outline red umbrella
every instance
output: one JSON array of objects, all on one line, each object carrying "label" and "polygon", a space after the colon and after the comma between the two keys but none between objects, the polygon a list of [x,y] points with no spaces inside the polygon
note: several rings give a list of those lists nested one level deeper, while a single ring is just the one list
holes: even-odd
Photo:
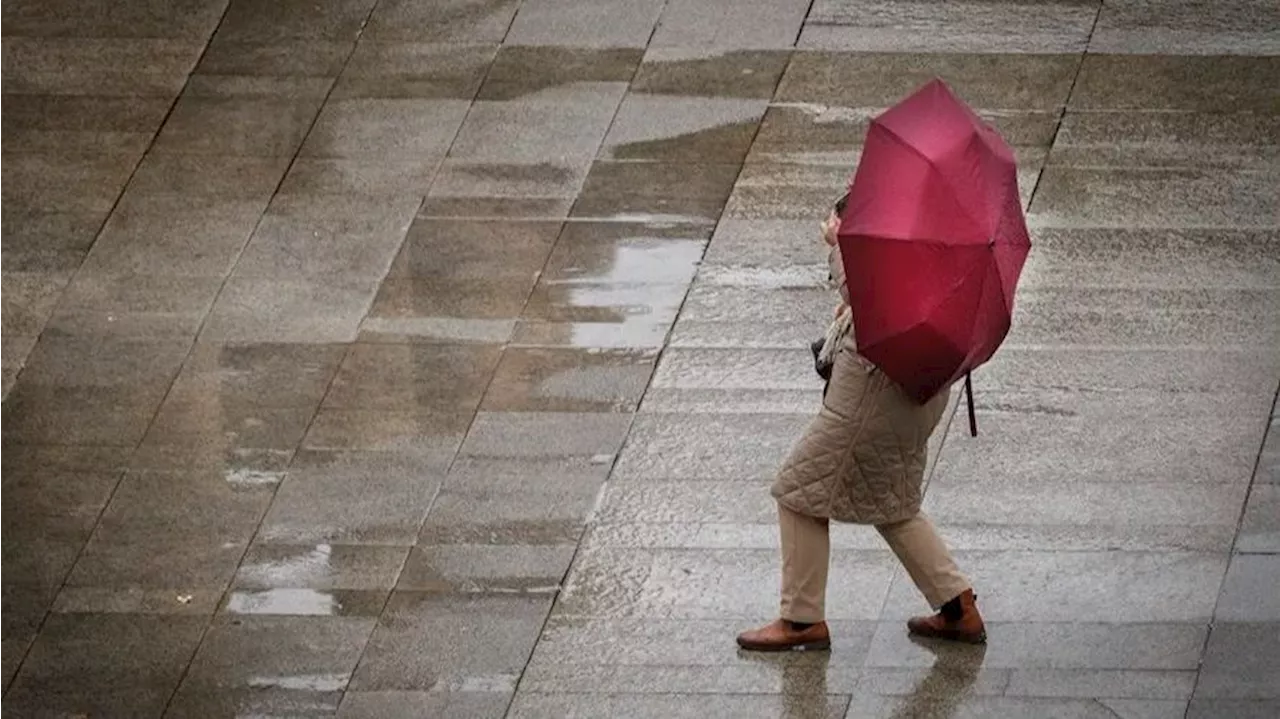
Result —
[{"label": "red umbrella", "polygon": [[990,359],[1010,329],[1016,283],[1031,246],[1017,186],[1015,159],[1007,143],[939,80],[935,80],[870,122],[861,159],[851,186],[848,207],[838,231],[859,352],[903,387],[914,400],[923,403],[964,376],[969,392],[971,430],[976,434],[968,372]]}]

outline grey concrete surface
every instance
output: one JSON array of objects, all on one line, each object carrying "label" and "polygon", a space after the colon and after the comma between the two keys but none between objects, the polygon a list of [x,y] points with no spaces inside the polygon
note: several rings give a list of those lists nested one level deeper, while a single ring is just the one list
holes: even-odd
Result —
[{"label": "grey concrete surface", "polygon": [[[1280,39],[1274,2],[726,0],[288,0],[3,0],[3,711],[16,717],[631,717],[1255,719],[1280,715],[1280,432],[1275,405],[1280,375]],[[1006,346],[974,376],[981,436],[951,418],[933,439],[925,505],[977,586],[991,636],[986,649],[912,642],[901,621],[926,607],[878,535],[863,526],[832,529],[832,653],[758,657],[737,652],[733,635],[777,612],[778,536],[767,485],[822,396],[807,349],[834,307],[816,227],[857,164],[869,119],[937,74],[1010,140],[1034,242]]]}]

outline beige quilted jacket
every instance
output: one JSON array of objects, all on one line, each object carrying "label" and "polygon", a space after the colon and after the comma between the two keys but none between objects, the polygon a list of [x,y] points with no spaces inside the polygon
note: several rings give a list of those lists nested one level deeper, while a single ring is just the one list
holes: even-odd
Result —
[{"label": "beige quilted jacket", "polygon": [[[773,484],[772,493],[779,503],[800,514],[859,524],[885,524],[909,519],[918,512],[922,497],[921,487],[926,463],[928,439],[936,427],[948,403],[950,391],[944,391],[922,407],[907,397],[901,388],[859,355],[851,332],[837,356],[832,376],[820,413],[797,444]],[[839,254],[833,250],[831,260],[833,274],[844,279]]]}]

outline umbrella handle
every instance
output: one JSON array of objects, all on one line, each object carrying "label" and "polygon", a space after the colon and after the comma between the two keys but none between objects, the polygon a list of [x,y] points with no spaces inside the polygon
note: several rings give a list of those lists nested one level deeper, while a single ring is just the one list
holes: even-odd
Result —
[{"label": "umbrella handle", "polygon": [[970,433],[972,437],[977,437],[978,433],[971,376],[969,373],[966,373],[965,382],[965,389],[967,400],[967,404]]}]

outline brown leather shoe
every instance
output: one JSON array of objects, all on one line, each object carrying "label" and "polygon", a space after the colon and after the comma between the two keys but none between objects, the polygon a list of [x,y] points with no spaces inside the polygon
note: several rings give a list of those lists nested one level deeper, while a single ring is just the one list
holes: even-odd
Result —
[{"label": "brown leather shoe", "polygon": [[778,619],[762,627],[743,633],[737,637],[737,643],[743,649],[751,651],[770,652],[824,650],[830,650],[830,636],[826,621],[817,623],[803,630],[797,630],[786,620]]},{"label": "brown leather shoe", "polygon": [[976,596],[972,590],[966,590],[936,614],[930,616],[916,617],[909,620],[907,624],[909,632],[917,636],[950,640],[973,644],[982,644],[986,642],[985,626],[976,605]]}]

